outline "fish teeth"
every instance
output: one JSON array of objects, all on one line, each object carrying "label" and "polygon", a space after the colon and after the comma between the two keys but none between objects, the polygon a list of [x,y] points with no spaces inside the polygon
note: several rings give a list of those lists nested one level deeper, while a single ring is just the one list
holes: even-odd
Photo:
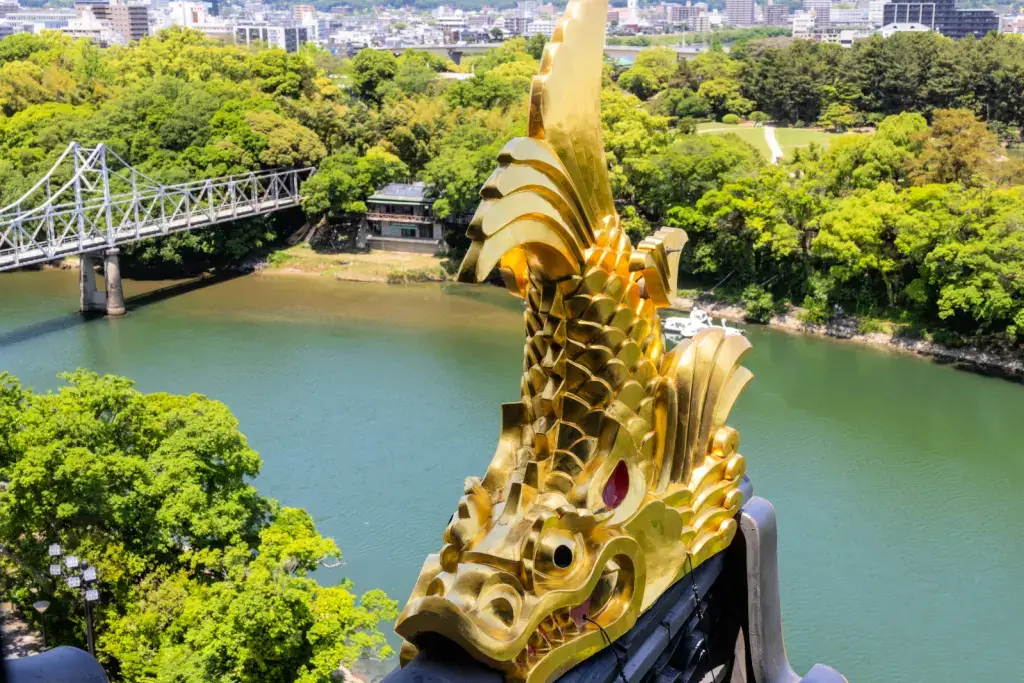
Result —
[{"label": "fish teeth", "polygon": [[551,615],[542,622],[541,627],[543,634],[553,646],[555,645],[563,643],[565,639],[554,615]]}]

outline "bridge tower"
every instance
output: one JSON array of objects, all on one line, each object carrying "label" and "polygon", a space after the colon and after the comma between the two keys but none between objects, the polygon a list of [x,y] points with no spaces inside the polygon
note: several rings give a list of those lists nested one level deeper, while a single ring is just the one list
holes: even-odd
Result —
[{"label": "bridge tower", "polygon": [[119,265],[119,249],[113,248],[104,251],[102,255],[105,288],[101,291],[97,286],[95,272],[101,257],[99,253],[88,253],[80,255],[80,311],[84,313],[94,311],[104,312],[110,316],[121,316],[125,314],[121,275]]}]

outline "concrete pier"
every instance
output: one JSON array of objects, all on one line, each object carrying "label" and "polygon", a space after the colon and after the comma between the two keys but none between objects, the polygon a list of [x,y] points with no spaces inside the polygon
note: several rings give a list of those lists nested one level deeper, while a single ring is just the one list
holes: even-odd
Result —
[{"label": "concrete pier", "polygon": [[125,310],[122,286],[122,282],[119,265],[119,255],[120,251],[117,247],[106,251],[104,255],[104,277],[106,288],[106,313],[110,316],[121,316],[125,314]]},{"label": "concrete pier", "polygon": [[99,255],[92,253],[80,255],[80,312],[106,311],[106,293],[97,289],[95,270],[99,262]]},{"label": "concrete pier", "polygon": [[[120,316],[125,314],[125,310],[119,262],[119,249],[113,248],[104,252],[102,256],[96,253],[81,254],[80,259],[80,312],[100,311],[110,316]],[[102,257],[104,271],[105,290],[100,290],[97,286],[95,271]]]}]

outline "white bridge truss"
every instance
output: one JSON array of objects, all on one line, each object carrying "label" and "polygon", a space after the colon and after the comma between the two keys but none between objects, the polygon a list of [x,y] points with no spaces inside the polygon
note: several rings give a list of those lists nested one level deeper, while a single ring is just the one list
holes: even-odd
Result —
[{"label": "white bridge truss", "polygon": [[72,141],[44,177],[18,200],[0,210],[0,271],[109,248],[139,240],[273,212],[298,205],[301,199],[300,184],[314,172],[314,168],[266,170],[174,185],[163,185],[136,170],[103,144],[89,149]]}]

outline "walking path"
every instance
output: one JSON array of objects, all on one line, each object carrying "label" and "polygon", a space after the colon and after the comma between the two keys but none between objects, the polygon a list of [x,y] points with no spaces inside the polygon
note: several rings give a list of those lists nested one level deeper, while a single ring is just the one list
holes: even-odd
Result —
[{"label": "walking path", "polygon": [[771,151],[771,163],[776,164],[783,156],[783,151],[776,138],[774,126],[766,125],[764,128],[765,139]]},{"label": "walking path", "polygon": [[35,654],[41,650],[41,636],[29,623],[28,624],[9,602],[0,603],[0,631],[2,631],[2,659],[13,659]]}]

